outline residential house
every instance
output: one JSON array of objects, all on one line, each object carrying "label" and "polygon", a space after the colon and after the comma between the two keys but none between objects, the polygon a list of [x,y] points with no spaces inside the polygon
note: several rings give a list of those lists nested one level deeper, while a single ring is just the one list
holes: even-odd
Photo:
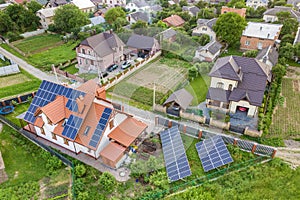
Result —
[{"label": "residential house", "polygon": [[126,3],[128,4],[124,7],[130,11],[139,11],[150,12],[150,5],[144,0],[134,0],[128,3]]},{"label": "residential house", "polygon": [[201,36],[202,34],[206,34],[210,36],[210,40],[215,40],[216,38],[216,34],[213,30],[213,26],[214,26],[217,20],[217,18],[212,18],[214,19],[198,19],[197,22],[197,27],[193,29],[192,35],[195,36]]},{"label": "residential house", "polygon": [[229,3],[230,0],[205,0],[203,1],[211,4],[217,4],[222,3],[220,4],[225,4]]},{"label": "residential house", "polygon": [[271,73],[271,69],[268,65],[253,58],[234,56],[226,56],[218,59],[209,74],[211,78],[211,82],[206,99],[206,104],[208,108],[220,110],[232,113],[236,113],[238,110],[245,111],[247,115],[252,117],[257,115],[258,109],[262,104],[265,90],[267,85],[270,83],[272,74]]},{"label": "residential house", "polygon": [[198,7],[194,6],[184,6],[183,5],[182,10],[187,12],[192,16],[193,16],[197,17],[199,12],[200,12],[200,9]]},{"label": "residential house", "polygon": [[137,22],[138,20],[146,22],[146,23],[150,23],[150,16],[149,16],[150,14],[146,12],[138,11],[131,13],[126,16],[128,17],[126,17],[128,22],[131,24],[133,24]]},{"label": "residential house", "polygon": [[120,6],[125,7],[126,3],[126,0],[91,0],[95,5],[98,9],[99,8],[104,5],[106,5],[108,7],[113,7]]},{"label": "residential house", "polygon": [[92,26],[98,25],[104,23],[105,23],[105,21],[104,17],[100,16],[95,17],[89,18],[90,21]]},{"label": "residential house", "polygon": [[98,73],[99,71],[103,72],[106,71],[107,67],[115,63],[120,63],[123,59],[123,50],[125,45],[122,41],[116,34],[111,31],[107,31],[109,32],[104,32],[90,37],[81,42],[76,49],[78,65],[80,73],[87,72]]},{"label": "residential house", "polygon": [[26,2],[30,2],[30,0],[11,0],[11,3],[22,4]]},{"label": "residential house", "polygon": [[[115,168],[119,167],[126,157],[126,152],[129,151],[128,146],[147,129],[147,125],[127,114],[114,108],[112,103],[106,99],[105,89],[98,86],[95,81],[91,80],[75,89],[47,81],[43,81],[34,98],[29,108],[24,117],[24,120],[29,123],[25,128],[38,136],[68,150],[77,154],[83,153],[96,159],[103,156],[105,160],[103,163]],[[118,138],[123,138],[123,132],[130,133],[131,138],[126,147],[122,144],[118,143]],[[116,141],[112,147],[109,135],[113,133]],[[105,154],[106,148],[110,146],[110,155]],[[118,155],[116,159],[115,151]]]},{"label": "residential house", "polygon": [[42,25],[43,29],[48,29],[49,25],[54,23],[53,18],[55,14],[55,10],[59,7],[51,7],[53,8],[48,8],[42,9],[38,11],[37,11],[36,15],[40,18],[40,24]]},{"label": "residential house", "polygon": [[143,57],[147,55],[154,55],[158,50],[159,52],[160,48],[159,42],[155,38],[147,36],[142,35],[132,34],[129,38],[126,45],[131,51],[131,52],[136,53],[139,57]]},{"label": "residential house", "polygon": [[210,62],[214,62],[215,60],[220,54],[222,46],[218,41],[214,40],[204,46],[200,46],[195,52],[194,60],[197,61],[203,61]]},{"label": "residential house", "polygon": [[183,26],[183,25],[185,22],[180,16],[176,15],[172,15],[168,17],[162,20],[162,21],[166,23],[168,27],[169,26],[178,27]]},{"label": "residential house", "polygon": [[278,6],[273,7],[275,8],[271,8],[264,12],[263,16],[263,20],[266,22],[273,22],[278,21],[278,18],[276,14],[280,12],[289,12],[292,18],[295,18],[299,23],[300,21],[300,12],[299,12],[295,10],[294,11],[292,7]]},{"label": "residential house", "polygon": [[266,48],[265,48],[260,51],[256,57],[256,59],[260,61],[261,62],[265,63],[271,67],[271,68],[277,64],[279,55],[278,52],[275,47],[270,46]]},{"label": "residential house", "polygon": [[96,7],[95,6],[90,0],[72,0],[71,3],[78,7],[81,11],[85,13],[89,13],[94,12]]},{"label": "residential house", "polygon": [[287,0],[287,4],[292,5],[295,10],[299,11],[300,9],[300,0]]},{"label": "residential house", "polygon": [[66,4],[69,2],[66,0],[51,0],[47,1],[47,3],[45,4],[45,8],[49,8],[58,7]]},{"label": "residential house", "polygon": [[245,30],[243,31],[242,36],[240,40],[240,49],[245,50],[254,50],[258,49],[260,50],[267,47],[272,46],[277,42],[278,42],[278,37],[279,37],[282,26],[281,24],[258,23],[255,22],[248,22],[248,24]]},{"label": "residential house", "polygon": [[152,16],[156,16],[157,12],[159,12],[163,10],[162,6],[157,4],[150,6],[150,8]]},{"label": "residential house", "polygon": [[[168,29],[163,31],[156,36],[156,38],[159,38],[157,39],[162,40],[170,42],[174,42],[176,39],[177,32],[174,29],[170,28]],[[161,37],[163,38],[160,38]]]},{"label": "residential house", "polygon": [[251,8],[257,9],[259,7],[267,7],[268,5],[268,0],[247,0],[246,2],[246,6],[249,7],[253,7]]},{"label": "residential house", "polygon": [[171,115],[178,116],[180,116],[180,113],[185,111],[191,103],[193,99],[193,97],[186,89],[182,88],[182,89],[176,91],[171,94],[168,98],[163,104],[164,107],[166,107],[166,112]]},{"label": "residential house", "polygon": [[245,18],[246,16],[246,8],[236,9],[238,8],[233,8],[225,6],[222,6],[221,10],[221,14],[228,13],[228,12],[232,12],[236,13],[242,17]]}]

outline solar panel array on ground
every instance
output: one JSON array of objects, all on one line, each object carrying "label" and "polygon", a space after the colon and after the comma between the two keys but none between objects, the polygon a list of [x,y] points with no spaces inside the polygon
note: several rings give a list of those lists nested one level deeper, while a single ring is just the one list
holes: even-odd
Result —
[{"label": "solar panel array on ground", "polygon": [[2,67],[0,67],[0,76],[4,76],[17,73],[21,73],[20,72],[19,68],[17,64],[15,64],[11,65]]},{"label": "solar panel array on ground", "polygon": [[173,127],[161,132],[160,135],[164,157],[167,172],[168,178],[169,176],[170,181],[176,181],[191,175],[191,172],[190,168],[183,144],[178,127]]},{"label": "solar panel array on ground", "polygon": [[212,137],[211,137],[204,140],[196,144],[196,148],[205,172],[206,172],[229,163],[233,162],[233,160],[221,136],[217,135]]},{"label": "solar panel array on ground", "polygon": [[89,145],[96,148],[97,145],[105,128],[110,116],[112,112],[112,109],[108,108],[105,108],[95,130],[91,139],[89,143]]},{"label": "solar panel array on ground", "polygon": [[70,100],[72,100],[69,104],[69,109],[75,108],[77,105],[76,101],[75,101],[80,95],[84,96],[85,94],[86,93],[82,92],[66,87],[65,86],[50,82],[44,80],[40,86],[40,87],[35,96],[29,108],[26,113],[25,117],[24,118],[27,122],[34,123],[36,119],[37,118],[33,115],[38,107],[42,107],[55,100],[56,96],[60,95],[64,96]]}]

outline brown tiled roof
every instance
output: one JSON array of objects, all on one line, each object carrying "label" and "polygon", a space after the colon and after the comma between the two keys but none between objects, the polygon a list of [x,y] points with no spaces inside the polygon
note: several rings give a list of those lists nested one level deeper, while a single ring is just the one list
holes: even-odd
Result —
[{"label": "brown tiled roof", "polygon": [[63,129],[64,129],[63,125],[64,121],[60,121],[55,128],[54,127],[53,133],[57,135],[62,136]]},{"label": "brown tiled roof", "polygon": [[180,16],[176,15],[171,15],[171,16],[164,19],[163,18],[163,22],[165,22],[170,25],[175,27],[183,25],[185,22]]},{"label": "brown tiled roof", "polygon": [[125,146],[126,147],[130,146],[130,145],[147,127],[147,125],[142,122],[135,119],[131,117],[128,117],[118,126],[114,129],[112,131],[108,136],[110,138]]},{"label": "brown tiled roof", "polygon": [[100,88],[100,87],[94,80],[90,80],[86,82],[78,87],[76,90],[78,90],[82,91],[86,93],[95,94],[98,88],[99,90]]},{"label": "brown tiled roof", "polygon": [[41,110],[50,120],[53,124],[57,124],[60,121],[66,118],[68,118],[66,109],[67,111],[66,104],[68,100],[66,97],[62,96],[57,96],[55,100],[52,102],[41,108]]},{"label": "brown tiled roof", "polygon": [[34,126],[41,127],[39,128],[43,127],[44,123],[43,119],[41,118],[43,117],[37,117],[35,122],[34,125]]},{"label": "brown tiled roof", "polygon": [[104,157],[114,162],[118,160],[117,159],[121,156],[120,155],[124,154],[124,153],[126,149],[126,148],[123,147],[117,144],[117,143],[112,142],[110,143],[100,152],[100,156],[103,157]]}]

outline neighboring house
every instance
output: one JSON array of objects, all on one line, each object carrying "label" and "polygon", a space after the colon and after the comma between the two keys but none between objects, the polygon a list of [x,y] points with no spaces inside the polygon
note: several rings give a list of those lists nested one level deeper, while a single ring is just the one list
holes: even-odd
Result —
[{"label": "neighboring house", "polygon": [[162,20],[164,22],[169,26],[178,27],[183,26],[183,25],[185,22],[180,16],[176,15],[172,15]]},{"label": "neighboring house", "polygon": [[23,4],[25,2],[30,2],[30,0],[11,0],[12,3],[21,4]]},{"label": "neighboring house", "polygon": [[257,9],[259,7],[267,7],[268,5],[268,0],[247,0],[246,2],[246,6],[249,7],[254,7],[252,8]]},{"label": "neighboring house", "polygon": [[[162,40],[170,42],[174,42],[176,39],[177,32],[174,29],[170,28],[168,29],[163,31],[156,36],[156,38],[159,38],[157,39]],[[160,38],[161,37],[163,38]]]},{"label": "neighboring house", "polygon": [[140,11],[136,11],[136,12],[131,13],[127,15],[127,20],[130,24],[134,24],[135,23],[139,20],[143,21],[147,23],[150,23],[150,18],[149,13],[144,12]]},{"label": "neighboring house", "polygon": [[296,9],[295,10],[299,11],[300,9],[300,0],[287,0],[287,4],[294,5],[292,6]]},{"label": "neighboring house", "polygon": [[278,52],[275,47],[270,46],[266,48],[265,48],[260,51],[256,57],[256,59],[262,62],[267,64],[267,65],[271,66],[271,68],[277,64],[278,60],[278,56],[279,56]]},{"label": "neighboring house", "polygon": [[38,11],[37,11],[36,15],[40,18],[40,22],[43,28],[44,29],[48,29],[49,25],[54,23],[53,18],[55,14],[55,10],[59,7],[54,7],[52,8],[48,8],[42,9]]},{"label": "neighboring house", "polygon": [[256,50],[256,49],[260,50],[267,47],[272,46],[278,41],[278,37],[279,37],[282,26],[281,24],[258,23],[252,22],[248,22],[248,24],[245,30],[243,31],[242,36],[240,40],[240,45],[241,43],[240,49],[245,50]]},{"label": "neighboring house", "polygon": [[217,20],[217,18],[212,18],[214,19],[198,19],[197,22],[197,27],[193,29],[192,35],[195,36],[201,36],[202,34],[206,34],[210,36],[210,40],[215,40],[216,38],[216,34],[213,30],[213,26],[214,26]]},{"label": "neighboring house", "polygon": [[5,4],[0,4],[0,11],[2,11],[8,7],[8,6],[12,4],[10,3],[3,3]]},{"label": "neighboring house", "polygon": [[160,46],[157,40],[158,39],[156,39],[152,37],[142,35],[132,34],[129,38],[126,45],[131,51],[131,52],[135,53],[140,57],[147,55],[153,55],[158,51],[160,50]]},{"label": "neighboring house", "polygon": [[150,12],[150,5],[144,0],[134,0],[128,3],[126,3],[128,4],[124,7],[130,11],[139,11]]},{"label": "neighboring house", "polygon": [[157,5],[154,5],[150,6],[151,13],[155,16],[156,16],[156,13],[162,11],[163,9],[161,5],[155,4]]},{"label": "neighboring house", "polygon": [[69,2],[66,0],[50,0],[45,4],[45,8],[46,8],[58,7],[66,4]]},{"label": "neighboring house", "polygon": [[200,12],[200,9],[198,7],[194,6],[183,6],[182,9],[183,11],[187,11],[191,16],[193,16],[197,17],[199,12]]},{"label": "neighboring house", "polygon": [[294,40],[293,45],[298,44],[296,43],[300,43],[300,28],[299,26]]},{"label": "neighboring house", "polygon": [[96,7],[95,6],[90,0],[72,0],[71,3],[78,7],[82,12],[89,13],[94,12]]},{"label": "neighboring house", "polygon": [[97,73],[100,71],[102,72],[106,71],[107,67],[115,63],[120,63],[123,59],[123,49],[125,45],[119,37],[115,33],[108,31],[109,32],[104,32],[90,37],[81,42],[76,49],[78,65],[80,73],[86,72],[90,72]]},{"label": "neighboring house", "polygon": [[201,46],[196,50],[194,58],[195,61],[202,61],[211,62],[215,61],[215,60],[220,54],[222,46],[218,41],[214,40],[203,46]]},{"label": "neighboring house", "polygon": [[271,69],[268,65],[253,58],[234,56],[226,56],[218,59],[209,74],[211,78],[211,82],[206,99],[206,104],[208,108],[220,110],[227,112],[234,113],[238,110],[245,111],[247,115],[252,117],[257,115],[258,109],[262,104],[265,90],[267,85],[271,80]]},{"label": "neighboring house", "polygon": [[105,23],[105,21],[104,17],[100,16],[96,16],[98,17],[93,17],[88,19],[91,21],[92,26],[98,25],[104,23]]},{"label": "neighboring house", "polygon": [[193,99],[193,97],[186,89],[182,88],[182,89],[176,91],[171,94],[168,98],[163,104],[164,107],[166,107],[166,110],[167,114],[175,115],[176,116],[180,116],[180,113],[185,111],[191,103]]},{"label": "neighboring house", "polygon": [[206,2],[212,4],[220,4],[218,3],[224,4],[225,3],[226,4],[231,0],[203,0]]},{"label": "neighboring house", "polygon": [[299,23],[300,21],[300,12],[299,12],[295,10],[294,11],[292,7],[276,6],[274,8],[268,9],[268,10],[264,12],[263,16],[263,20],[266,22],[273,22],[278,21],[278,17],[276,15],[277,13],[282,12],[289,12],[292,18],[295,18]]},{"label": "neighboring house", "polygon": [[108,7],[113,7],[120,6],[124,7],[126,4],[126,0],[91,0],[95,5],[98,9],[101,6],[106,5]]},{"label": "neighboring house", "polygon": [[[127,144],[136,140],[144,132],[147,127],[144,123],[121,111],[114,109],[112,103],[106,99],[105,89],[98,86],[94,80],[90,80],[75,89],[47,81],[43,81],[23,119],[29,124],[25,128],[40,137],[68,150],[77,154],[82,153],[97,159],[102,155],[107,160],[103,162],[113,168],[119,167],[126,157],[126,152],[129,152],[128,146],[115,142],[111,150],[110,155],[104,154],[106,148],[111,145],[109,134],[115,133],[115,138],[123,138],[123,132],[131,133],[131,139]],[[116,159],[114,151],[118,151],[118,155]],[[122,130],[117,132],[118,128]]]},{"label": "neighboring house", "polygon": [[246,8],[236,9],[238,8],[233,8],[225,6],[222,6],[221,13],[222,14],[229,13],[227,12],[232,12],[236,13],[242,17],[245,18],[246,16]]}]

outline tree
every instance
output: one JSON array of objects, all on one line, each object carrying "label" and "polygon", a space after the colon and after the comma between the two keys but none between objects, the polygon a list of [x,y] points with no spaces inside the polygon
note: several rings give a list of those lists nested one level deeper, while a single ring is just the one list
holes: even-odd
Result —
[{"label": "tree", "polygon": [[106,22],[112,25],[116,20],[117,18],[121,18],[126,20],[126,14],[122,8],[120,7],[114,7],[116,8],[112,8],[108,10],[105,14],[105,18]]},{"label": "tree", "polygon": [[218,19],[213,27],[213,28],[216,33],[216,34],[221,40],[226,42],[230,46],[234,45],[235,43],[239,41],[242,34],[242,32],[245,28],[247,24],[244,18],[237,14],[238,13],[228,12],[229,13],[222,14]]},{"label": "tree", "polygon": [[28,3],[27,1],[26,6],[28,9],[29,10],[33,13],[35,13],[42,8],[42,5],[40,4],[36,1],[31,1],[29,2]]},{"label": "tree", "polygon": [[292,58],[294,55],[294,48],[292,44],[288,43],[287,42],[285,46],[281,46],[279,52],[279,56],[282,57],[286,58],[287,59],[292,59]]},{"label": "tree", "polygon": [[294,52],[295,56],[300,57],[300,43],[296,43],[298,44],[295,44],[294,48]]},{"label": "tree", "polygon": [[188,4],[187,0],[180,0],[179,5],[181,6],[179,7],[188,6]]},{"label": "tree", "polygon": [[281,46],[285,46],[286,43],[288,43],[292,44],[294,40],[295,37],[291,34],[287,34],[283,36],[281,40],[281,44],[280,42]]},{"label": "tree", "polygon": [[203,10],[202,8],[198,14],[197,13],[198,18],[211,19],[215,17],[214,8],[203,8]]},{"label": "tree", "polygon": [[74,5],[70,4],[65,4],[67,5],[62,6],[57,9],[56,10],[53,20],[54,20],[54,25],[56,29],[60,32],[67,32],[69,33],[75,30],[75,29],[79,29],[83,26],[89,23],[89,21],[87,15],[80,10],[79,8]]},{"label": "tree", "polygon": [[279,22],[281,23],[285,22],[283,21],[291,17],[290,12],[286,11],[283,11],[281,12],[276,13],[276,15],[278,19]]},{"label": "tree", "polygon": [[282,28],[280,32],[280,35],[283,36],[287,34],[291,34],[295,35],[295,34],[297,31],[298,25],[298,21],[296,19],[292,18],[289,18],[284,20]]},{"label": "tree", "polygon": [[210,36],[206,34],[201,34],[203,35],[199,36],[198,41],[199,42],[201,46],[205,46],[206,44],[210,42]]},{"label": "tree", "polygon": [[246,51],[244,54],[245,57],[251,57],[255,58],[257,56],[258,52],[258,50],[248,50],[250,51]]},{"label": "tree", "polygon": [[85,175],[86,171],[86,169],[84,165],[82,164],[78,164],[80,165],[76,165],[75,168],[75,174],[77,177],[81,177]]},{"label": "tree", "polygon": [[156,24],[157,27],[162,28],[163,28],[163,29],[168,27],[165,22],[164,22],[161,20],[159,20]]},{"label": "tree", "polygon": [[131,25],[131,29],[136,29],[141,28],[139,29],[143,28],[147,28],[148,26],[147,22],[140,20],[137,21],[137,22]]},{"label": "tree", "polygon": [[115,177],[111,174],[108,172],[103,172],[100,177],[99,179],[99,183],[103,189],[106,193],[110,193],[112,192],[114,187],[116,183]]},{"label": "tree", "polygon": [[166,172],[164,171],[159,171],[154,173],[150,176],[149,181],[150,183],[162,189],[168,189],[169,187],[169,183]]},{"label": "tree", "polygon": [[121,30],[123,26],[125,26],[128,22],[125,18],[119,17],[112,23],[112,25],[113,29],[117,31],[117,32]]},{"label": "tree", "polygon": [[0,12],[0,34],[6,34],[8,32],[13,30],[15,26],[14,22],[11,19],[5,12]]},{"label": "tree", "polygon": [[232,0],[226,5],[229,7],[242,8],[246,8],[246,5],[244,0]]}]

